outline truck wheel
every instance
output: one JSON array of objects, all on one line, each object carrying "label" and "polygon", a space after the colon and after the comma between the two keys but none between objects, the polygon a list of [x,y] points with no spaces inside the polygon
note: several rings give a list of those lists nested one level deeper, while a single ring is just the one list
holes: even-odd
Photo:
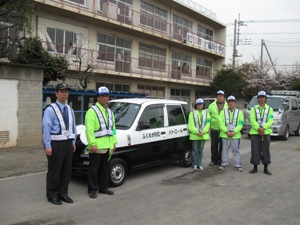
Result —
[{"label": "truck wheel", "polygon": [[127,175],[127,165],[125,161],[121,159],[117,158],[115,158],[110,161],[110,168],[109,185],[112,187],[116,187],[120,186],[125,182]]},{"label": "truck wheel", "polygon": [[182,167],[187,167],[191,166],[192,162],[192,151],[190,150],[184,150],[180,159],[179,162]]},{"label": "truck wheel", "polygon": [[300,136],[300,122],[297,129],[295,132],[295,136]]},{"label": "truck wheel", "polygon": [[283,137],[282,135],[282,140],[286,140],[284,141],[288,140],[289,136],[289,127],[287,124]]}]

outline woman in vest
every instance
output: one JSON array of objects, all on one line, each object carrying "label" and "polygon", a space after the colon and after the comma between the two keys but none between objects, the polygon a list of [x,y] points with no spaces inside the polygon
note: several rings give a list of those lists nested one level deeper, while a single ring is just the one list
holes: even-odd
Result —
[{"label": "woman in vest", "polygon": [[192,143],[192,154],[193,168],[196,170],[203,170],[202,164],[203,152],[204,145],[206,141],[210,138],[209,134],[210,126],[210,122],[211,118],[207,110],[203,110],[204,104],[203,99],[199,98],[198,100],[197,98],[195,105],[196,109],[190,112],[189,117],[188,123],[188,127],[190,134],[190,139]]},{"label": "woman in vest", "polygon": [[234,96],[229,96],[227,100],[228,108],[222,110],[219,117],[220,125],[220,136],[222,139],[222,161],[219,170],[224,170],[228,165],[228,156],[230,148],[231,148],[233,156],[235,169],[241,172],[243,171],[241,164],[240,153],[240,147],[241,131],[243,127],[244,123],[244,115],[240,110],[235,107],[236,103],[236,100]]}]

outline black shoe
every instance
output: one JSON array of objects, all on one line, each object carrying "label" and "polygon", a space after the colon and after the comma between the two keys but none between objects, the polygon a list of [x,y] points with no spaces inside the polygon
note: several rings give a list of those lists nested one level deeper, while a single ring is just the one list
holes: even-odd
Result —
[{"label": "black shoe", "polygon": [[98,192],[100,193],[109,195],[113,195],[115,193],[112,191],[108,190],[103,192],[101,191]]},{"label": "black shoe", "polygon": [[272,174],[267,168],[266,170],[265,168],[264,173],[268,175],[272,175]]},{"label": "black shoe", "polygon": [[97,193],[95,192],[90,192],[89,195],[90,198],[95,198],[93,199],[97,198]]},{"label": "black shoe", "polygon": [[60,199],[56,198],[50,198],[49,197],[48,202],[52,202],[50,203],[57,205],[62,205],[62,203]]},{"label": "black shoe", "polygon": [[251,174],[257,173],[257,169],[252,169],[252,170],[248,172]]},{"label": "black shoe", "polygon": [[73,203],[73,201],[70,197],[66,196],[61,196],[60,199],[61,200],[67,203]]}]

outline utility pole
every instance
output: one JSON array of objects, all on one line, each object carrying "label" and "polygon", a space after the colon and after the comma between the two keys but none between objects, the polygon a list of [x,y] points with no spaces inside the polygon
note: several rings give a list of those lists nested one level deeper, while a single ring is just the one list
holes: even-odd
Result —
[{"label": "utility pole", "polygon": [[276,76],[278,75],[274,64],[270,54],[266,45],[265,41],[262,39],[261,46],[261,72],[263,68],[263,45],[265,48],[271,63]]},{"label": "utility pole", "polygon": [[234,70],[235,68],[235,63],[236,49],[236,27],[237,21],[235,18],[234,25],[234,32],[233,47],[233,51],[232,58],[233,56],[232,61],[232,66]]},{"label": "utility pole", "polygon": [[240,26],[248,26],[242,21],[240,21],[240,14],[239,14],[238,18],[238,22],[235,18],[234,25],[234,33],[233,48],[233,52],[232,57],[233,55],[232,62],[232,66],[234,70],[235,67],[235,58],[237,57],[241,57],[237,54],[237,52],[238,54],[237,49],[236,49],[240,42]]}]

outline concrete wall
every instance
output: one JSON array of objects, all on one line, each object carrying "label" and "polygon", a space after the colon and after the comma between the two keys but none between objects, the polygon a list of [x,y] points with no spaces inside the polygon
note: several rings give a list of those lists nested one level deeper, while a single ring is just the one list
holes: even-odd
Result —
[{"label": "concrete wall", "polygon": [[[14,116],[10,116],[9,120],[13,119],[17,119],[18,128],[18,135],[17,139],[16,146],[11,146],[1,143],[0,148],[13,147],[23,147],[38,146],[42,144],[42,90],[43,72],[43,68],[39,68],[30,66],[14,64],[0,62],[0,80],[18,80],[18,108],[16,118]],[[0,128],[1,131],[1,125]]]}]

